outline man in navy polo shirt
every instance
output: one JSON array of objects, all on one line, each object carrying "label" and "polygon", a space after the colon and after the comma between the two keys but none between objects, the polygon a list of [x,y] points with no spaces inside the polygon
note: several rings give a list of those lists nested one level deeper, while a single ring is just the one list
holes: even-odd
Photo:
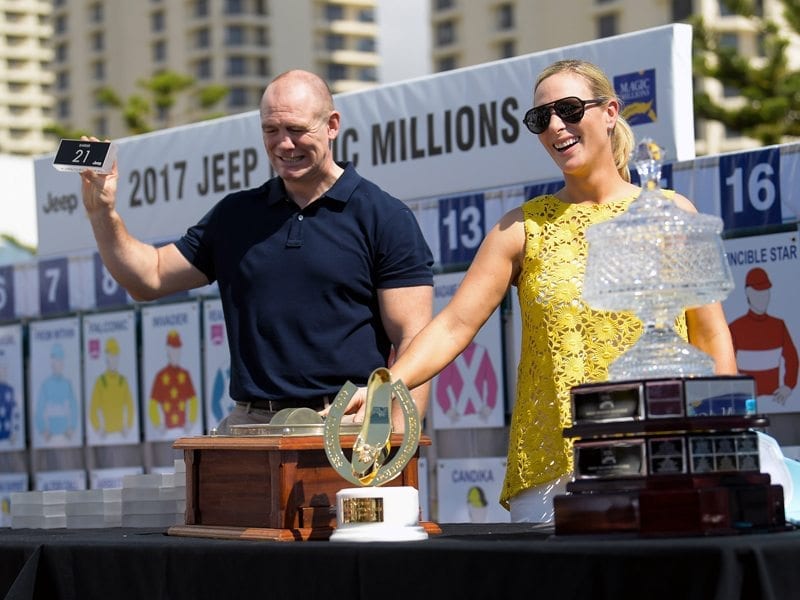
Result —
[{"label": "man in navy polo shirt", "polygon": [[[267,422],[278,409],[305,406],[321,411],[346,380],[365,386],[365,374],[387,363],[392,349],[399,355],[432,315],[432,255],[409,208],[358,174],[351,164],[336,164],[330,148],[340,129],[340,119],[325,81],[308,72],[293,70],[276,77],[265,89],[260,108],[264,145],[276,176],[259,187],[227,195],[176,243],[156,248],[130,236],[114,207],[117,177],[116,164],[110,176],[83,171],[83,199],[105,266],[135,299],[150,300],[217,281],[223,306],[231,352],[231,396],[237,404],[218,430],[235,424]],[[413,391],[422,415],[427,405],[427,388]]]}]

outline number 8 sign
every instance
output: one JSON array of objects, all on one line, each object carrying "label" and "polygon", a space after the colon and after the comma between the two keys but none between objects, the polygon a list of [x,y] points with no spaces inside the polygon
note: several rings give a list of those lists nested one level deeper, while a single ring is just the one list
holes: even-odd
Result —
[{"label": "number 8 sign", "polygon": [[770,149],[720,156],[719,162],[720,204],[722,217],[727,231],[738,229],[782,224],[780,184],[780,149],[776,147]]}]

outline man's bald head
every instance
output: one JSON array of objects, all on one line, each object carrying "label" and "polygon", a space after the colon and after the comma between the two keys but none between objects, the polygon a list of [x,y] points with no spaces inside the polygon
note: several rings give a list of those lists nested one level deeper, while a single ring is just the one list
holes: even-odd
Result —
[{"label": "man's bald head", "polygon": [[313,99],[314,104],[319,107],[319,115],[327,115],[334,111],[333,96],[326,82],[316,74],[304,70],[294,69],[282,73],[275,77],[267,86],[262,98],[261,108],[262,114],[279,98],[284,96],[290,89],[294,94],[305,96],[309,99]]}]

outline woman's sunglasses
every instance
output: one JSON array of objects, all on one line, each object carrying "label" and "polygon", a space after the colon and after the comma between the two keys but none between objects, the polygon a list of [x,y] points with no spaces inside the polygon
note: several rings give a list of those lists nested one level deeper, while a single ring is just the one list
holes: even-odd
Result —
[{"label": "woman's sunglasses", "polygon": [[577,123],[583,118],[585,111],[587,105],[603,103],[606,99],[600,98],[584,100],[574,97],[566,97],[528,110],[523,119],[526,126],[531,132],[538,135],[546,130],[549,124],[552,112],[554,113],[563,121],[567,123]]}]

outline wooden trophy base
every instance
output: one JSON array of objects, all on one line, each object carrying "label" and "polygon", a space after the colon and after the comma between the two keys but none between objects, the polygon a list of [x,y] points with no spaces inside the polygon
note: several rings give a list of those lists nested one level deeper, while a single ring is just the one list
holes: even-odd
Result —
[{"label": "wooden trophy base", "polygon": [[631,533],[645,536],[722,535],[786,530],[782,486],[771,485],[769,475],[757,472],[697,475],[657,476],[608,481],[575,481],[566,486],[570,493],[554,497],[556,535],[604,533]]},{"label": "wooden trophy base", "polygon": [[[186,467],[186,503],[185,524],[169,528],[168,535],[208,538],[288,541],[327,540],[336,527],[336,492],[352,486],[331,467],[324,449],[324,441],[321,435],[300,436],[204,436],[179,438],[172,447],[183,450]],[[418,450],[398,477],[385,485],[390,486],[411,486],[418,489]],[[344,435],[339,439],[349,461],[356,435]],[[430,534],[441,533],[439,526],[432,522],[421,522],[421,526]],[[392,434],[392,457],[404,439],[401,434]],[[430,437],[422,437],[419,445],[431,445]]]}]

